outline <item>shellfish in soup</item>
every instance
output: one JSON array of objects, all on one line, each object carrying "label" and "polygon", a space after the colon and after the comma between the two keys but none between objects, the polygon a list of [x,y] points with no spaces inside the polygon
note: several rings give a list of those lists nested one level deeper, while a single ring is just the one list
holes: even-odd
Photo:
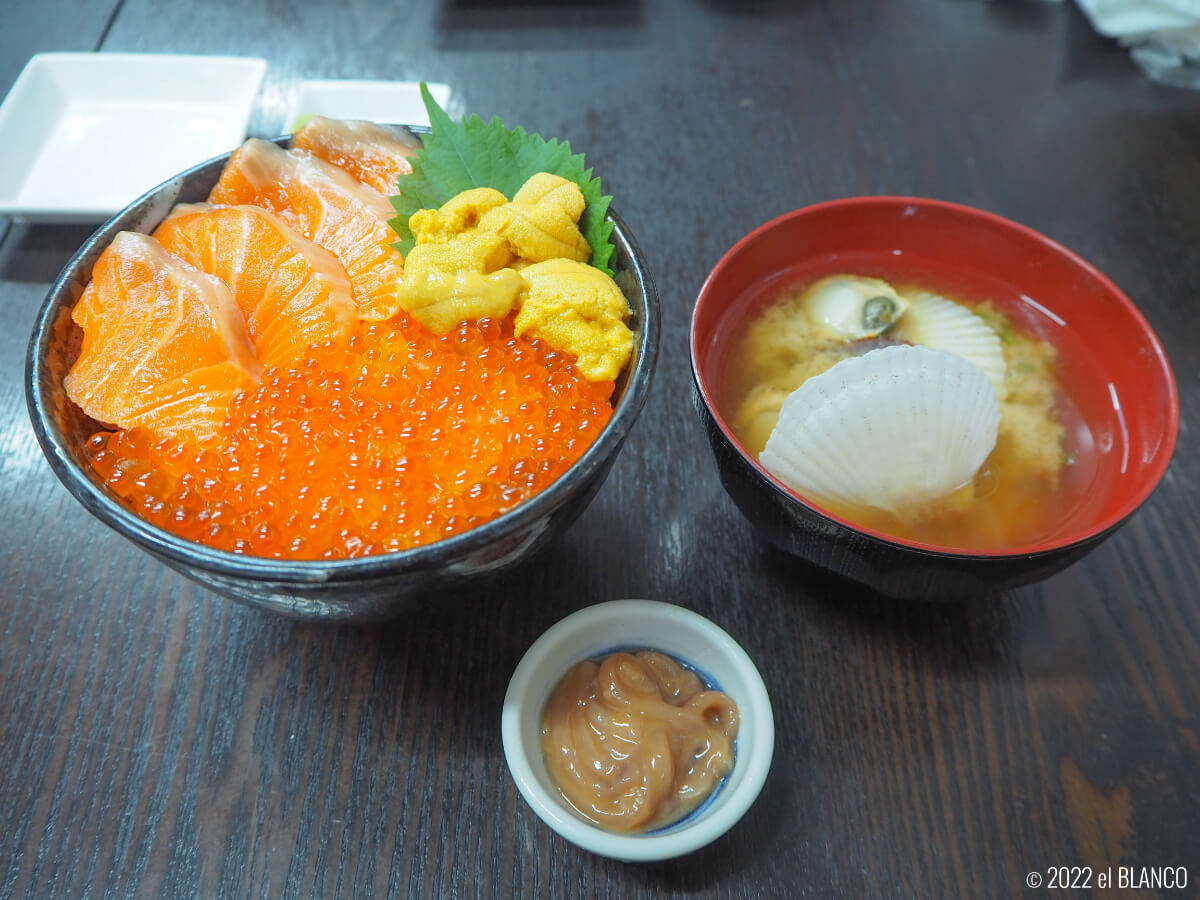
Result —
[{"label": "shellfish in soup", "polygon": [[993,385],[981,369],[958,354],[919,346],[895,345],[843,360],[825,372],[807,380],[785,399],[777,422],[759,458],[765,468],[795,490],[815,499],[900,511],[942,497],[970,483],[996,444],[1001,411]]},{"label": "shellfish in soup", "polygon": [[837,275],[820,279],[806,291],[803,301],[807,314],[827,337],[849,341],[856,341],[877,337],[893,326],[907,310],[909,303],[891,285],[880,279],[848,275]]},{"label": "shellfish in soup", "polygon": [[1000,401],[1005,399],[1007,392],[1005,376],[1006,364],[1000,337],[981,317],[962,305],[935,294],[922,291],[908,293],[911,304],[889,335],[903,341],[957,354],[980,368],[991,382]]}]

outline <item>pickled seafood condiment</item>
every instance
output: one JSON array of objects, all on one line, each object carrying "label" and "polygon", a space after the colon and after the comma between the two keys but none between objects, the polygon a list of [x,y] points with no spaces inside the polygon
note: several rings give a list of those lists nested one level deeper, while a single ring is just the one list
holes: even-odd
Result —
[{"label": "pickled seafood condiment", "polygon": [[646,831],[674,823],[703,803],[733,769],[739,717],[735,702],[722,692],[708,689],[697,674],[663,653],[648,650],[635,653],[616,652],[599,661],[584,660],[570,669],[556,687],[546,705],[542,726],[542,751],[550,776],[564,799],[584,818],[608,830],[625,833]]}]

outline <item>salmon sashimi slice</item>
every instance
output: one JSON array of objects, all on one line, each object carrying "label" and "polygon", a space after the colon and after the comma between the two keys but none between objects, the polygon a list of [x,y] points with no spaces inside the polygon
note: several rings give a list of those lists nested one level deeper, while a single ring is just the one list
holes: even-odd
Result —
[{"label": "salmon sashimi slice", "polygon": [[121,231],[96,262],[91,281],[72,310],[72,318],[84,333],[80,354],[63,383],[69,398],[94,420],[126,429],[141,427],[157,436],[205,440],[218,432],[233,395],[258,383],[261,370],[240,309],[229,288],[214,276],[204,274],[169,255],[152,237]]},{"label": "salmon sashimi slice", "polygon": [[421,145],[406,132],[365,121],[331,119],[317,116],[308,120],[293,136],[291,146],[308,152],[348,173],[358,181],[384,195],[397,193],[397,178],[413,170],[408,158],[414,155]]},{"label": "salmon sashimi slice", "polygon": [[205,273],[215,276],[229,287],[243,314],[260,363],[264,366],[291,367],[298,364],[309,347],[322,342],[345,343],[359,322],[347,273],[334,254],[299,235],[278,216],[254,205],[218,207],[199,204],[178,206],[153,234],[167,252]]},{"label": "salmon sashimi slice", "polygon": [[394,214],[388,199],[378,192],[359,183],[346,173],[303,150],[286,151],[269,142],[251,138],[233,153],[209,199],[211,203],[232,205],[251,204],[275,212],[302,235],[334,253],[345,268],[350,280],[359,316],[367,320],[386,320],[401,310],[396,291],[403,272],[403,256],[390,245],[398,239],[386,221]]}]

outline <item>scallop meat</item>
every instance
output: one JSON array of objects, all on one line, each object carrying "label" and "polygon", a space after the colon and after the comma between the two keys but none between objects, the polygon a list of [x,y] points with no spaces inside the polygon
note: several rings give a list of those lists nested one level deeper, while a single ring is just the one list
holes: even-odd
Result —
[{"label": "scallop meat", "polygon": [[848,275],[835,275],[816,281],[805,293],[802,301],[807,314],[827,337],[849,342],[877,337],[893,326],[905,312],[909,304],[891,285],[879,279]]}]

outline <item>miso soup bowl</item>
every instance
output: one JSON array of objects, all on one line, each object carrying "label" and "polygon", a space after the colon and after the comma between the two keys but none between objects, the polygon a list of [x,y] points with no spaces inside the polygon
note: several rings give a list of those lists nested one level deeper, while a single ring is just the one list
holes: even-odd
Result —
[{"label": "miso soup bowl", "polygon": [[372,621],[393,617],[435,601],[440,592],[491,576],[530,557],[570,525],[598,492],[645,401],[657,358],[660,318],[658,296],[641,252],[626,224],[610,210],[615,250],[612,266],[632,309],[630,325],[635,335],[634,353],[613,394],[614,414],[590,448],[558,479],[541,492],[502,516],[464,533],[403,552],[338,561],[284,561],[233,554],[191,542],[149,524],[116,499],[92,474],[84,453],[85,440],[100,427],[68,400],[61,382],[78,354],[78,330],[69,319],[72,307],[88,281],[96,259],[119,231],[152,232],[176,203],[204,201],[228,159],[228,154],[185,171],[156,187],[106,223],[79,249],[55,282],[38,315],[27,354],[26,397],[34,431],[55,474],[80,503],[99,520],[165,564],[222,595],[296,618],[332,621]]},{"label": "miso soup bowl", "polygon": [[[943,599],[994,593],[1045,578],[1084,556],[1119,528],[1149,496],[1169,466],[1180,420],[1174,375],[1159,340],[1134,304],[1096,268],[1049,238],[1016,223],[979,210],[940,201],[899,197],[860,197],[827,202],[793,211],[756,229],[726,253],[704,282],[693,311],[690,341],[695,406],[703,422],[724,488],[761,537],[782,550],[893,597]],[[750,318],[768,303],[780,286],[842,272],[871,275],[895,282],[921,283],[952,296],[992,300],[1020,331],[1049,341],[1058,351],[1056,377],[1091,435],[1095,468],[1078,504],[1046,539],[985,551],[928,545],[859,526],[815,504],[768,473],[737,439],[721,406],[720,381],[732,347]]]}]

